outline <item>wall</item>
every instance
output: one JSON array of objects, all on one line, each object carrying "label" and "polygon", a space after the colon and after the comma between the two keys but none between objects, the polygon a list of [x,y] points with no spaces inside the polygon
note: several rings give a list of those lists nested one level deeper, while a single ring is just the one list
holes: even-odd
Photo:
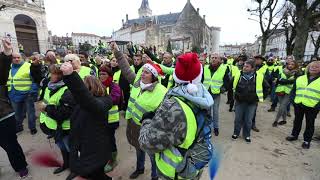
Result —
[{"label": "wall", "polygon": [[[11,34],[13,47],[15,51],[18,51],[18,45],[14,23],[13,21],[15,16],[19,14],[23,14],[28,16],[34,20],[36,24],[39,43],[39,48],[41,53],[45,53],[49,48],[48,37],[48,32],[46,20],[46,16],[45,12],[40,9],[36,6],[24,3],[24,1],[15,1],[10,3],[17,3],[14,8],[9,8],[4,11],[0,11],[0,38],[1,38],[6,34],[4,33],[8,33]],[[22,6],[22,4],[25,4],[25,6]]]}]

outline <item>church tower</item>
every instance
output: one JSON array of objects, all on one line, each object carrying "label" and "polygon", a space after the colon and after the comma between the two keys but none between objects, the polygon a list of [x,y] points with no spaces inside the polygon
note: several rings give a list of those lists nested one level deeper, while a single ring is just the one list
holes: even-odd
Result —
[{"label": "church tower", "polygon": [[148,0],[142,0],[141,6],[140,7],[138,11],[140,19],[141,18],[151,17],[152,15],[152,10],[150,9]]}]

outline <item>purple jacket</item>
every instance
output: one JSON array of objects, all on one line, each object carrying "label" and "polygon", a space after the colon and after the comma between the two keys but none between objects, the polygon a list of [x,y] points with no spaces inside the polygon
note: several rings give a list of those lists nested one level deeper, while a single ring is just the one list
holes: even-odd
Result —
[{"label": "purple jacket", "polygon": [[111,95],[113,105],[119,105],[121,104],[122,94],[121,90],[119,85],[113,82],[112,81],[110,88],[111,88],[110,97]]}]

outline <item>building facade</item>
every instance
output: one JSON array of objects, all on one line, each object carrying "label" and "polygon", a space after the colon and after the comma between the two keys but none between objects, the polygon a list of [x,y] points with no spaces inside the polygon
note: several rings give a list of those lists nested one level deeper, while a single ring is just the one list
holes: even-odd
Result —
[{"label": "building facade", "polygon": [[[267,41],[266,51],[266,55],[270,55],[277,56],[285,58],[287,56],[286,49],[286,38],[284,29],[277,29],[274,33]],[[317,39],[320,34],[320,32],[318,31],[311,31],[313,32],[309,32],[309,34],[305,50],[304,59],[304,61],[309,61],[312,57],[314,55],[315,47],[313,44],[311,36],[312,34],[314,38]],[[261,40],[259,44],[258,45],[260,49],[261,47]],[[320,51],[317,53],[320,54]]]},{"label": "building facade", "polygon": [[142,44],[146,46],[156,46],[158,50],[165,51],[169,42],[171,43],[173,52],[184,52],[191,51],[195,47],[196,47],[207,53],[213,52],[217,52],[219,48],[220,34],[221,29],[218,27],[208,26],[205,19],[205,15],[200,16],[199,9],[196,10],[189,0],[187,2],[182,11],[178,13],[172,13],[161,15],[152,15],[152,12],[149,6],[148,0],[143,0],[141,5],[138,11],[139,15],[139,19],[129,19],[127,14],[126,16],[126,20],[122,20],[122,27],[113,33],[113,39],[120,41],[130,41],[136,44]]},{"label": "building facade", "polygon": [[72,40],[73,45],[77,48],[79,47],[79,44],[89,43],[90,44],[93,46],[97,46],[101,37],[97,35],[93,34],[85,33],[73,33],[71,34]]},{"label": "building facade", "polygon": [[0,6],[5,7],[0,12],[0,37],[2,38],[5,36],[10,37],[15,51],[18,51],[18,44],[22,45],[24,49],[24,53],[28,56],[35,52],[45,53],[48,48],[49,50],[48,39],[48,31],[46,19],[46,14],[43,0],[0,0]]}]

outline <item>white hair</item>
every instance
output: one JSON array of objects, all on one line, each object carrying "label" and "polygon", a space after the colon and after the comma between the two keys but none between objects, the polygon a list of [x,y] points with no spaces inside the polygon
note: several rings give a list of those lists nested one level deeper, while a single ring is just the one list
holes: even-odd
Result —
[{"label": "white hair", "polygon": [[64,62],[73,61],[79,61],[79,64],[80,62],[81,64],[80,59],[76,54],[67,54],[64,58]]}]

